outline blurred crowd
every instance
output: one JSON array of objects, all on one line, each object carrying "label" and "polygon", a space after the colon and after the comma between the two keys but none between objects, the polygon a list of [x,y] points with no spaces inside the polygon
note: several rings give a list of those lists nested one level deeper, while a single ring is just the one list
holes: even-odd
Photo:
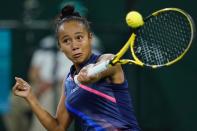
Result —
[{"label": "blurred crowd", "polygon": [[[27,77],[28,81],[32,86],[33,90],[40,102],[47,111],[54,115],[55,115],[56,108],[59,100],[60,95],[61,87],[63,80],[66,76],[69,71],[70,67],[72,64],[70,60],[66,57],[65,57],[63,53],[58,50],[57,42],[54,34],[49,33],[38,41],[41,41],[38,43],[33,43],[36,47],[33,53],[32,51],[30,64],[28,66],[28,70],[25,74]],[[44,127],[40,123],[33,113],[25,100],[13,95],[11,89],[9,99],[10,105],[9,109],[6,113],[1,115],[0,120],[1,125],[0,126],[0,131],[45,131]],[[87,11],[85,6],[81,2],[77,0],[63,0],[61,3],[59,8],[66,4],[74,4],[81,13],[82,15],[86,15]],[[93,33],[93,52],[96,54],[100,54],[103,50],[100,38]],[[38,1],[34,2],[31,0],[25,0],[25,5],[31,7],[30,4],[38,4]],[[72,124],[70,128],[71,131],[74,130],[74,124]],[[26,22],[32,18],[26,17],[25,22]],[[10,88],[12,87],[7,87]]]}]

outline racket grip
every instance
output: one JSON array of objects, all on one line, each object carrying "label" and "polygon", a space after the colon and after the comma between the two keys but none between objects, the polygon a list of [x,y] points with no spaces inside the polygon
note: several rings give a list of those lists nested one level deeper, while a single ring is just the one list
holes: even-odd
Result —
[{"label": "racket grip", "polygon": [[101,72],[106,70],[109,66],[110,61],[108,60],[109,61],[105,61],[97,65],[92,68],[88,69],[87,75],[89,76],[93,76]]}]

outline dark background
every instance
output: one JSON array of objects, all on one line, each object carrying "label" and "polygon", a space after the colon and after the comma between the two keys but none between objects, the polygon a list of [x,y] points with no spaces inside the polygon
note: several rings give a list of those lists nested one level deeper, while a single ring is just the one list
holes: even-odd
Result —
[{"label": "dark background", "polygon": [[[129,66],[127,65],[123,67],[126,73],[127,79],[128,79],[137,117],[140,125],[143,131],[197,131],[197,94],[196,96],[197,88],[197,69],[196,65],[197,63],[196,59],[197,55],[197,42],[196,38],[188,52],[183,59],[174,65],[154,70],[147,69],[138,67],[134,65]],[[195,23],[197,20],[197,15],[196,2],[193,0],[84,0],[83,2],[88,10],[88,18],[92,23],[91,25],[94,32],[98,35],[101,40],[106,52],[116,53],[119,49],[127,40],[130,34],[130,31],[125,22],[125,15],[131,10],[138,10],[144,17],[159,9],[169,7],[176,7],[187,11],[193,18]],[[31,56],[35,47],[40,39],[51,31],[50,26],[45,26],[42,28],[38,26],[24,26],[23,23],[25,13],[23,3],[19,0],[7,0],[5,1],[1,1],[0,8],[0,20],[11,20],[16,22],[15,25],[1,24],[1,29],[4,25],[12,30],[12,85],[14,82],[14,76],[20,76],[27,79],[27,72]],[[55,1],[41,0],[39,10],[31,16],[37,16],[33,19],[42,20],[49,22],[53,19],[59,8],[60,0]]]}]

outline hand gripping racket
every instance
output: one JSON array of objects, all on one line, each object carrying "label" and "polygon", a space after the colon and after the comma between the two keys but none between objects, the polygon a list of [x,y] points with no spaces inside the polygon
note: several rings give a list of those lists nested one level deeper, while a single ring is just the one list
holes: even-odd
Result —
[{"label": "hand gripping racket", "polygon": [[[153,13],[144,19],[144,25],[136,29],[134,29],[129,39],[119,52],[115,56],[112,60],[109,60],[101,63],[88,70],[88,76],[92,76],[105,70],[111,66],[118,64],[116,63],[123,64],[133,64],[138,65],[142,67],[159,68],[160,67],[169,66],[175,63],[181,59],[186,53],[189,49],[191,45],[194,38],[195,30],[195,26],[193,21],[191,17],[188,13],[181,9],[175,8],[166,8],[157,11]],[[129,48],[130,46],[130,52],[133,58],[131,59],[120,59],[125,53]],[[74,80],[77,82],[77,75]]]}]

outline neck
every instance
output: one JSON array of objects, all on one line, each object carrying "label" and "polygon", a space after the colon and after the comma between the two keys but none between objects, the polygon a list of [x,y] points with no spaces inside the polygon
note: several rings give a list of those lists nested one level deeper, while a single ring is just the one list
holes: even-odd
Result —
[{"label": "neck", "polygon": [[90,58],[92,54],[91,52],[86,59],[81,63],[74,63],[75,68],[77,73],[80,71],[83,66]]}]

